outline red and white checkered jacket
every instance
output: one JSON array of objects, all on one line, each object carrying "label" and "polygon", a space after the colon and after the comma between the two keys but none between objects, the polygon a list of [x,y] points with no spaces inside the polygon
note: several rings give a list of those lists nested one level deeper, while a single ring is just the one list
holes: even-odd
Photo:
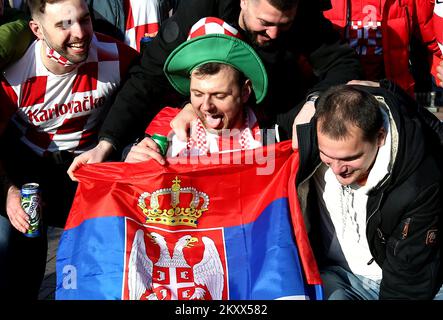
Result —
[{"label": "red and white checkered jacket", "polygon": [[80,153],[94,147],[99,126],[104,114],[104,102],[118,87],[122,77],[126,72],[130,62],[137,54],[134,50],[122,43],[117,43],[112,38],[99,34],[95,34],[92,40],[87,60],[69,73],[58,75],[51,73],[43,64],[41,57],[42,40],[36,40],[28,49],[23,57],[4,71],[0,80],[0,128],[11,118],[21,132],[23,142],[38,154],[42,155],[46,152],[53,152],[65,150]]},{"label": "red and white checkered jacket", "polygon": [[140,39],[146,34],[150,34],[157,33],[159,28],[159,0],[124,0],[124,9],[126,17],[126,24],[125,43],[140,52]]},{"label": "red and white checkered jacket", "polygon": [[429,62],[432,67],[431,74],[436,76],[435,68],[441,60],[442,56],[436,42],[432,25],[432,17],[434,6],[433,0],[404,0],[400,1],[374,0],[355,1],[345,0],[331,0],[332,9],[324,12],[325,17],[328,18],[356,50],[360,57],[366,79],[375,80],[384,70],[384,77],[395,82],[412,95],[414,91],[415,81],[409,67],[411,38],[420,39],[427,48],[429,55]]},{"label": "red and white checkered jacket", "polygon": [[435,36],[437,40],[440,49],[443,53],[443,0],[436,0],[434,9],[433,24]]}]

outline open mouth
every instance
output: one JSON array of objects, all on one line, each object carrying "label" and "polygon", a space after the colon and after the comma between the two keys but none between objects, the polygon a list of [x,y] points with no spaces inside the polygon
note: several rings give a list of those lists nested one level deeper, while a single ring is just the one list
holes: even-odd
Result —
[{"label": "open mouth", "polygon": [[67,44],[68,49],[69,48],[76,53],[83,53],[87,50],[87,46],[85,42],[75,42],[77,43],[73,43]]},{"label": "open mouth", "polygon": [[217,114],[205,114],[204,117],[206,124],[209,128],[216,129],[221,125],[223,117],[223,115]]},{"label": "open mouth", "polygon": [[262,32],[264,33],[258,33],[257,36],[257,40],[263,42],[268,42],[272,41],[272,40],[266,32]]},{"label": "open mouth", "polygon": [[352,176],[354,172],[348,172],[350,173],[346,173],[340,174],[340,176],[342,179],[346,179]]}]

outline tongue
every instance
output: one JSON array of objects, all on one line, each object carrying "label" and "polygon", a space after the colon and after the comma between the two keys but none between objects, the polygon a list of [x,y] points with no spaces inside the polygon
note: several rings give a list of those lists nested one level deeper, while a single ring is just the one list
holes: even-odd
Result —
[{"label": "tongue", "polygon": [[219,126],[221,122],[222,118],[219,117],[215,118],[211,116],[206,116],[205,121],[206,119],[206,123],[210,128],[215,129],[217,129]]}]

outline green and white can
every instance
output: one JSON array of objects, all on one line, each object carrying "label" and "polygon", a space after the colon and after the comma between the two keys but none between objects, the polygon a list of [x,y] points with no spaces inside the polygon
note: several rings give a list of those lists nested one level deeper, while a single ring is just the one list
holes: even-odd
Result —
[{"label": "green and white can", "polygon": [[36,237],[40,235],[41,206],[41,200],[39,184],[35,183],[27,183],[22,186],[20,193],[21,193],[21,205],[23,209],[28,215],[30,219],[30,227],[24,235],[28,237]]},{"label": "green and white can", "polygon": [[155,141],[159,147],[160,151],[160,153],[165,157],[168,149],[168,145],[169,145],[167,137],[159,134],[155,134],[153,135],[152,135],[151,139]]}]

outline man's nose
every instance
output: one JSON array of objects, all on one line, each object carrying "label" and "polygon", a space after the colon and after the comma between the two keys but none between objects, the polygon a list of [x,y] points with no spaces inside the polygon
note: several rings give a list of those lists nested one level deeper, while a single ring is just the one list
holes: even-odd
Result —
[{"label": "man's nose", "polygon": [[72,37],[81,39],[85,37],[86,32],[85,28],[82,24],[77,21],[70,26],[71,35]]},{"label": "man's nose", "polygon": [[332,161],[330,164],[330,166],[334,174],[337,175],[344,173],[346,171],[346,167],[339,161]]},{"label": "man's nose", "polygon": [[266,33],[270,39],[276,39],[278,35],[279,31],[279,27],[277,26],[271,26],[266,29]]},{"label": "man's nose", "polygon": [[202,110],[208,112],[206,111],[210,111],[213,107],[212,103],[211,98],[210,96],[205,96],[203,99],[202,106]]}]

